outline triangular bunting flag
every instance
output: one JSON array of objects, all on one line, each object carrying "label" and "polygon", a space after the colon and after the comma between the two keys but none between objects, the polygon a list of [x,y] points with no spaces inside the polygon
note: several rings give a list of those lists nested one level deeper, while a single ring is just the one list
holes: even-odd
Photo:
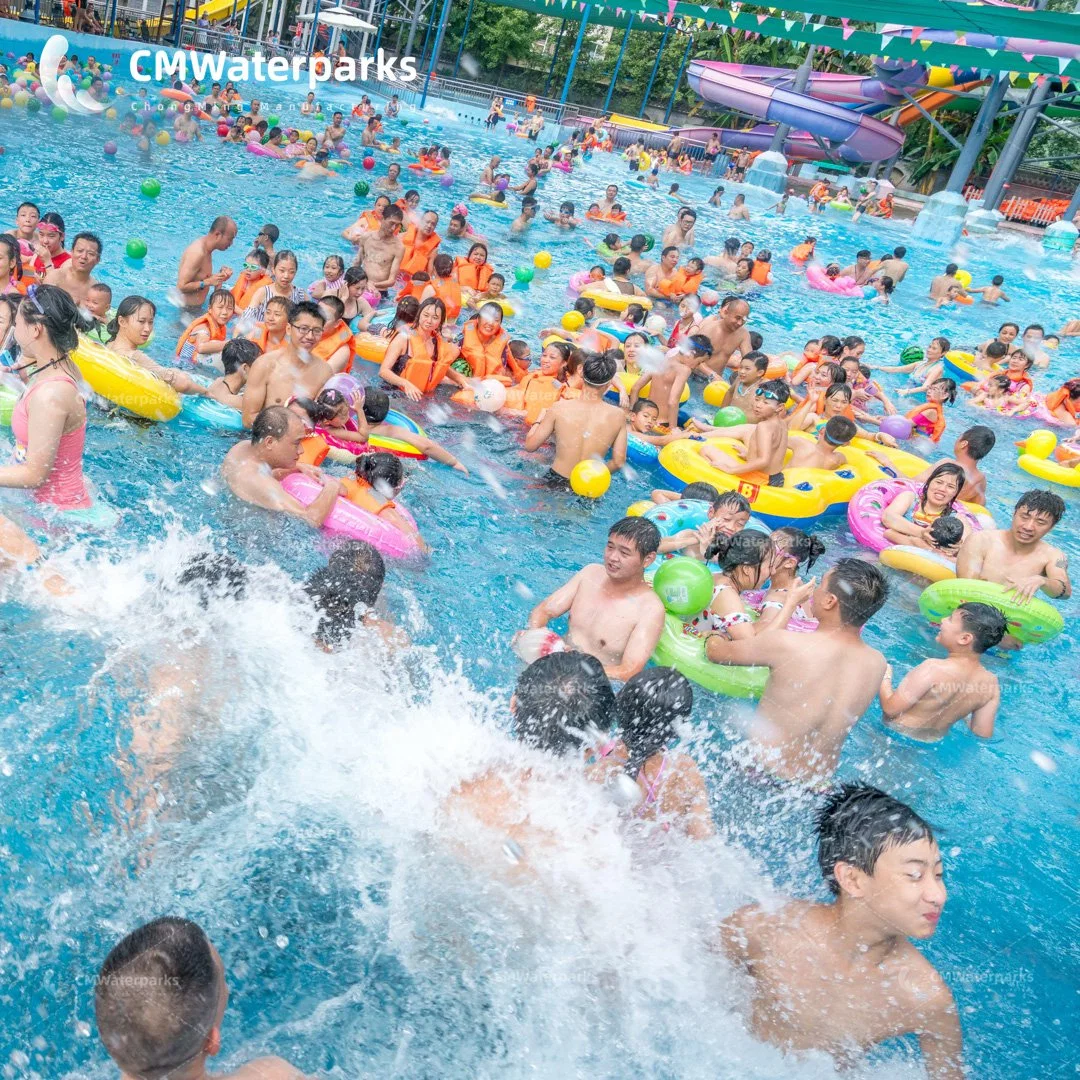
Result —
[{"label": "triangular bunting flag", "polygon": [[841,17],[840,21],[843,28],[847,28],[851,19]]},{"label": "triangular bunting flag", "polygon": [[783,19],[784,26],[786,31],[790,32],[795,24],[795,20],[791,19]]},{"label": "triangular bunting flag", "polygon": [[769,16],[765,13],[757,13],[756,17],[758,25],[762,25]]},{"label": "triangular bunting flag", "polygon": [[1030,53],[1021,53],[1022,57],[1027,61],[1030,62],[1034,59],[1034,54]]},{"label": "triangular bunting flag", "polygon": [[910,34],[910,39],[912,43],[915,43],[925,28],[923,27],[912,27]]},{"label": "triangular bunting flag", "polygon": [[885,50],[894,39],[894,35],[886,34],[882,34],[880,40],[880,46],[882,50]]},{"label": "triangular bunting flag", "polygon": [[856,32],[854,28],[844,27],[842,31],[842,37],[844,41],[847,41],[850,36],[855,32]]},{"label": "triangular bunting flag", "polygon": [[925,52],[928,48],[934,43],[928,40],[920,40],[918,43]]},{"label": "triangular bunting flag", "polygon": [[989,57],[995,57],[1000,50],[994,49],[989,49],[989,48],[985,50]]},{"label": "triangular bunting flag", "polygon": [[1063,74],[1067,67],[1070,61],[1068,57],[1059,57],[1058,60],[1059,73]]}]

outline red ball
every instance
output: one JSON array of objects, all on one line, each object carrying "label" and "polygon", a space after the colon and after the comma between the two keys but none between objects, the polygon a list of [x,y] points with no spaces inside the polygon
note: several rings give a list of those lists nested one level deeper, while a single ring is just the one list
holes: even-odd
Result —
[{"label": "red ball", "polygon": [[371,170],[374,169],[376,163],[374,158],[370,156],[364,158],[362,163],[364,168],[367,170]]},{"label": "red ball", "polygon": [[218,136],[223,138],[227,136],[229,132],[228,126],[224,124],[219,124],[217,127],[217,132]]}]

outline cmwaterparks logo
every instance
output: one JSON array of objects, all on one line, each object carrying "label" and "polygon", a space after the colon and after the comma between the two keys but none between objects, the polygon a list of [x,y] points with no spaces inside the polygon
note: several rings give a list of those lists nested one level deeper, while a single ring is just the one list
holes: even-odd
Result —
[{"label": "cmwaterparks logo", "polygon": [[52,103],[67,108],[70,113],[90,115],[102,112],[108,107],[94,98],[85,90],[76,91],[69,75],[59,73],[60,61],[65,57],[68,43],[63,35],[55,34],[48,39],[42,50],[38,68],[42,88]]}]

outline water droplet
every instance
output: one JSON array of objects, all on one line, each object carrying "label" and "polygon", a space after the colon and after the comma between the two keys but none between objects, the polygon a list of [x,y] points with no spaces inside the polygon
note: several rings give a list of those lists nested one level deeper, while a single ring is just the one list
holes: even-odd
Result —
[{"label": "water droplet", "polygon": [[275,944],[279,949],[283,949],[287,947],[289,943],[289,938],[284,935],[278,935],[275,939]]},{"label": "water droplet", "polygon": [[1033,763],[1041,770],[1049,774],[1055,773],[1058,767],[1055,761],[1043,752],[1036,750],[1031,752],[1030,756]]},{"label": "water droplet", "polygon": [[534,593],[525,582],[520,580],[515,582],[513,587],[516,594],[524,600],[531,601],[534,597]]},{"label": "water droplet", "polygon": [[267,927],[263,926],[258,927],[258,933],[261,938],[265,939],[270,935]]},{"label": "water droplet", "polygon": [[502,847],[502,851],[509,862],[516,865],[524,858],[524,854],[520,846],[512,838],[508,837],[504,841]]},{"label": "water droplet", "polygon": [[86,1038],[91,1035],[91,1029],[90,1024],[85,1021],[77,1021],[75,1025],[76,1034],[80,1037]]}]

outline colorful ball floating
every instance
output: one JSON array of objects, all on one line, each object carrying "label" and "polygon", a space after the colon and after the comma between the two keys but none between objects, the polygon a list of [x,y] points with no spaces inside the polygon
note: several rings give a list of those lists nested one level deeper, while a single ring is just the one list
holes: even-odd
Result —
[{"label": "colorful ball floating", "polygon": [[745,424],[747,419],[743,410],[736,406],[727,406],[719,409],[713,419],[713,427],[728,427]]},{"label": "colorful ball floating", "polygon": [[726,394],[727,389],[727,385],[721,381],[717,380],[707,383],[703,390],[702,395],[704,403],[709,406],[716,408],[720,408],[723,404],[723,400]]},{"label": "colorful ball floating", "polygon": [[92,84],[92,80],[90,76],[84,76],[82,80],[78,84],[80,89],[89,90]]},{"label": "colorful ball floating", "polygon": [[26,108],[29,113],[36,113],[40,111],[42,107],[41,102],[36,97],[28,95],[28,99],[26,101]]},{"label": "colorful ball floating", "polygon": [[543,250],[536,253],[533,258],[534,266],[540,269],[549,269],[552,263],[552,256],[550,252]]},{"label": "colorful ball floating", "polygon": [[109,107],[106,111],[104,115],[107,120],[116,120],[118,115],[117,111],[114,107]]},{"label": "colorful ball floating", "polygon": [[28,106],[29,102],[31,99],[30,94],[25,90],[18,90],[14,97],[14,103],[19,106],[23,107]]},{"label": "colorful ball floating", "polygon": [[440,178],[439,182],[442,187],[447,188],[452,187],[454,183],[454,179],[452,175],[448,174],[441,177]]},{"label": "colorful ball floating", "polygon": [[506,191],[509,185],[509,180],[505,177],[501,177],[496,180],[495,187],[497,191]]},{"label": "colorful ball floating", "polygon": [[707,307],[713,306],[719,302],[720,298],[719,293],[714,290],[706,288],[701,288],[698,293],[701,303]]},{"label": "colorful ball floating", "polygon": [[271,115],[267,117],[267,122],[270,128],[271,127],[279,126],[280,118],[276,115]]},{"label": "colorful ball floating", "polygon": [[693,615],[708,609],[712,602],[714,587],[712,574],[707,565],[699,560],[678,556],[662,563],[653,578],[653,587],[668,613],[682,617]]},{"label": "colorful ball floating", "polygon": [[360,180],[355,183],[354,188],[354,194],[359,197],[364,197],[368,195],[370,189],[369,185],[366,181]]},{"label": "colorful ball floating", "polygon": [[911,437],[913,426],[912,421],[906,417],[898,415],[891,415],[883,418],[879,425],[879,431],[897,440],[904,440]]},{"label": "colorful ball floating", "polygon": [[475,391],[474,400],[476,408],[489,413],[493,413],[504,406],[506,402],[506,387],[496,379],[485,379],[480,382]]},{"label": "colorful ball floating", "polygon": [[[575,465],[570,473],[570,486],[574,493],[580,496],[593,499],[601,497],[610,487],[611,475],[606,465],[594,459],[586,459]],[[712,576],[704,564],[699,564],[709,577],[710,587],[710,604],[711,600]]]},{"label": "colorful ball floating", "polygon": [[965,269],[959,269],[955,275],[956,281],[965,289],[970,288],[972,281],[972,277],[970,272]]},{"label": "colorful ball floating", "polygon": [[110,140],[106,141],[103,148],[105,155],[109,156],[113,156],[117,153],[118,149],[116,142]]},{"label": "colorful ball floating", "polygon": [[164,146],[169,144],[170,140],[170,136],[168,132],[164,131],[160,131],[155,135],[155,140],[158,145]]},{"label": "colorful ball floating", "polygon": [[375,160],[372,156],[368,156],[363,159],[362,164],[365,170],[370,170],[374,169],[375,165]]},{"label": "colorful ball floating", "polygon": [[626,517],[638,517],[643,515],[645,511],[651,509],[654,505],[651,500],[638,500],[626,508]]},{"label": "colorful ball floating", "polygon": [[141,260],[146,256],[148,249],[146,242],[138,238],[131,238],[126,245],[125,252],[128,257],[135,260]]},{"label": "colorful ball floating", "polygon": [[585,324],[585,320],[584,315],[579,311],[573,310],[565,313],[562,317],[561,324],[564,329],[570,332],[576,332],[582,329]]},{"label": "colorful ball floating", "polygon": [[9,97],[0,98],[0,109],[11,109],[13,106],[13,100]]},{"label": "colorful ball floating", "polygon": [[155,198],[159,196],[161,191],[161,182],[154,178],[148,178],[143,180],[140,186],[140,190],[143,195],[149,198]]},{"label": "colorful ball floating", "polygon": [[655,244],[655,238],[648,234],[645,234],[645,244],[644,251],[648,252],[654,248]]},{"label": "colorful ball floating", "polygon": [[226,137],[229,133],[229,129],[227,125],[223,124],[219,124],[217,127],[217,135],[222,138]]},{"label": "colorful ball floating", "polygon": [[515,269],[515,278],[518,283],[525,285],[529,284],[534,279],[534,270],[530,267],[519,267]]}]

